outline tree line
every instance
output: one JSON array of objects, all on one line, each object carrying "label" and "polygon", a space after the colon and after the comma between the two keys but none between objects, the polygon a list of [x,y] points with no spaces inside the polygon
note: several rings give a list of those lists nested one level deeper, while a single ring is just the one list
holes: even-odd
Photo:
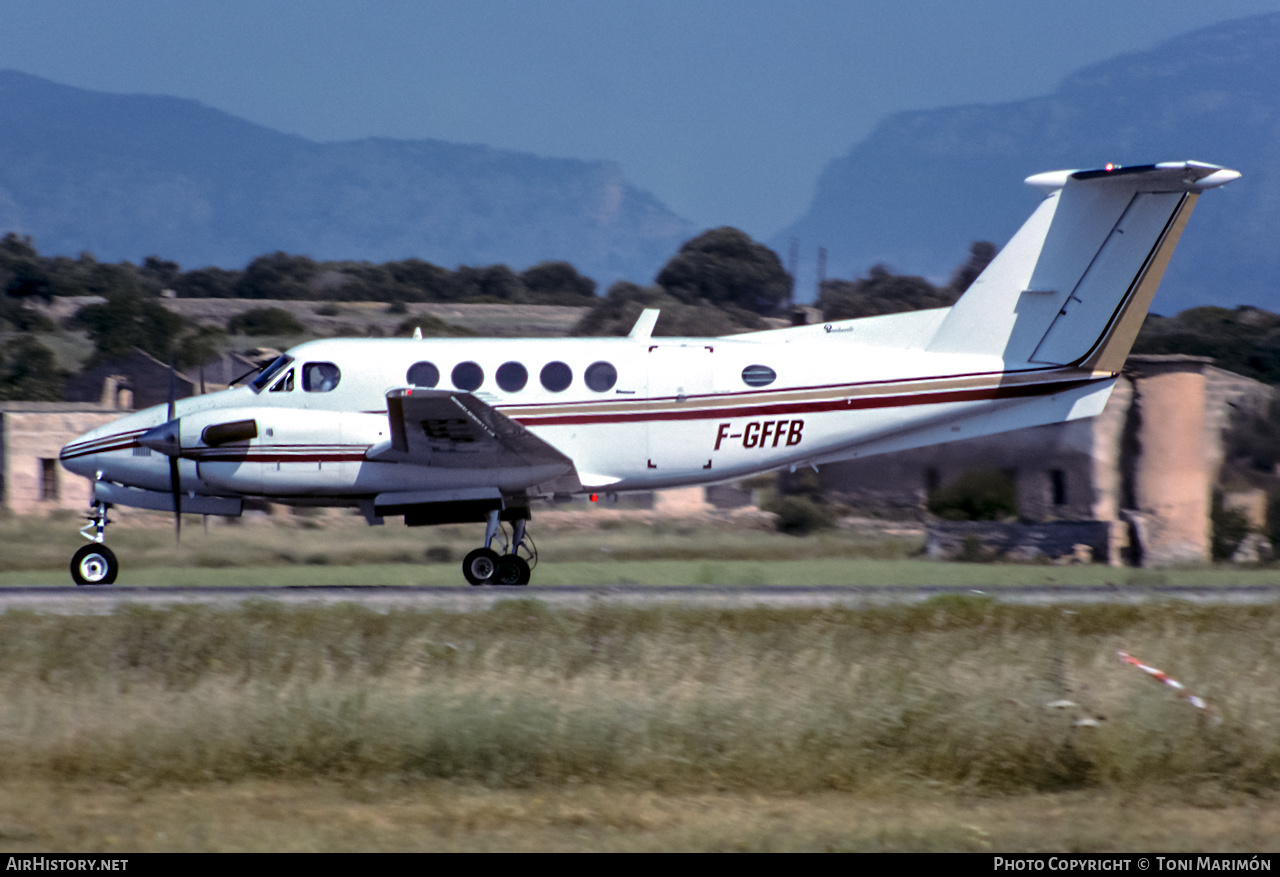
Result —
[{"label": "tree line", "polygon": [[[241,271],[210,267],[184,271],[177,263],[152,255],[139,264],[98,262],[87,252],[76,258],[40,255],[30,238],[11,233],[0,238],[0,329],[12,335],[0,350],[0,399],[59,399],[63,378],[53,353],[32,336],[65,328],[85,332],[94,347],[90,364],[129,353],[134,347],[183,368],[207,361],[226,345],[226,333],[298,334],[303,329],[286,310],[256,309],[229,320],[226,329],[195,325],[162,306],[162,296],[263,300],[382,301],[400,313],[408,302],[438,302],[575,305],[587,308],[572,333],[581,336],[626,335],[644,307],[663,310],[655,335],[715,336],[768,328],[768,317],[783,317],[794,293],[794,282],[775,253],[736,228],[724,227],[707,231],[684,243],[647,286],[620,280],[598,297],[596,282],[565,262],[547,261],[518,272],[504,265],[448,269],[417,259],[382,263],[324,261],[278,252],[257,257]],[[1212,355],[1223,367],[1272,383],[1280,383],[1280,316],[1253,308],[1196,308],[1169,319],[1151,315],[1137,340],[1136,352]],[[873,266],[863,278],[824,280],[816,303],[824,322],[951,305],[998,252],[993,243],[977,242],[946,284],[936,285],[921,277],[899,274],[884,264]],[[100,296],[104,301],[81,308],[63,328],[26,303],[59,296]],[[436,321],[427,334],[450,334],[450,327]]]},{"label": "tree line", "polygon": [[307,256],[277,252],[257,257],[241,270],[206,267],[184,271],[178,263],[150,255],[141,264],[97,262],[89,252],[75,258],[39,255],[30,237],[9,233],[0,239],[0,286],[7,298],[132,295],[154,297],[169,289],[176,297],[342,301],[430,302],[470,302],[584,305],[595,299],[596,283],[564,261],[545,261],[518,273],[504,265],[478,267],[462,266],[453,271],[422,260],[410,259],[380,264],[354,261],[317,261]]}]

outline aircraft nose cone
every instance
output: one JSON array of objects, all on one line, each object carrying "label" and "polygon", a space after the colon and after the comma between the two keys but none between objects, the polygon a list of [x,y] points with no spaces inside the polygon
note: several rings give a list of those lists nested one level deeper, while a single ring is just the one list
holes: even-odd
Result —
[{"label": "aircraft nose cone", "polygon": [[100,436],[101,430],[94,430],[81,436],[63,447],[60,452],[59,457],[62,466],[70,472],[90,478],[94,477],[98,468],[97,459],[103,445]]},{"label": "aircraft nose cone", "polygon": [[111,468],[113,459],[121,459],[121,452],[131,452],[136,449],[137,440],[143,434],[156,428],[157,424],[164,425],[163,407],[157,411],[150,409],[135,413],[99,427],[84,434],[61,449],[60,460],[64,468],[74,473],[93,479],[99,470],[107,471]]}]

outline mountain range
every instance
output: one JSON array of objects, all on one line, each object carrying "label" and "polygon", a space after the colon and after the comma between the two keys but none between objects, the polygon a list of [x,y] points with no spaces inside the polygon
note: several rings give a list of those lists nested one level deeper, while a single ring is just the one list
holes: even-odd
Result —
[{"label": "mountain range", "polygon": [[323,144],[267,129],[189,100],[166,97],[108,94],[69,87],[15,71],[0,71],[0,230],[30,235],[40,253],[74,255],[87,250],[101,261],[136,260],[154,254],[192,268],[208,265],[237,269],[256,256],[279,250],[322,259],[384,261],[418,257],[448,267],[505,263],[518,270],[544,260],[566,260],[602,283],[621,277],[648,280],[696,229],[648,194],[628,185],[618,164],[551,158],[433,140],[368,140]]},{"label": "mountain range", "polygon": [[[619,278],[646,283],[698,228],[629,183],[616,163],[544,157],[445,141],[372,139],[323,144],[268,129],[185,99],[102,93],[60,85],[27,74],[0,70],[0,230],[31,235],[40,252],[135,261],[154,254],[192,268],[208,265],[237,269],[258,255],[278,250],[325,259],[384,261],[416,257],[448,267],[505,263],[518,270],[541,261],[564,259],[605,286]],[[826,248],[828,277],[862,277],[874,264],[944,282],[976,239],[1005,243],[1040,197],[1021,180],[1044,170],[1189,159],[1213,162],[1241,171],[1245,178],[1201,199],[1154,305],[1163,314],[1200,304],[1280,306],[1280,13],[1225,22],[1075,72],[1050,95],[1006,103],[895,113],[821,173],[808,211],[767,243],[784,255],[796,239],[805,255]],[[798,296],[812,297],[812,260],[801,260]]]},{"label": "mountain range", "polygon": [[1165,315],[1197,304],[1252,305],[1280,311],[1280,13],[1231,21],[1178,37],[1150,49],[1080,69],[1050,95],[1015,102],[899,113],[885,119],[870,136],[824,169],[808,212],[769,242],[780,253],[798,238],[804,253],[820,245],[829,251],[827,277],[860,275],[879,262],[897,271],[943,280],[965,259],[970,241],[987,240],[1003,245],[1030,212],[1040,195],[1021,184],[1024,177],[1046,170],[1191,159],[1224,165],[1242,172],[1243,179],[1200,200],[1153,307]]}]

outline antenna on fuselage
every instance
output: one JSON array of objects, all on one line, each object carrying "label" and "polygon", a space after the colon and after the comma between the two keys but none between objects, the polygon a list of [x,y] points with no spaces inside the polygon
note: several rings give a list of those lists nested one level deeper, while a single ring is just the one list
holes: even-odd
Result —
[{"label": "antenna on fuselage", "polygon": [[660,314],[660,309],[644,309],[639,316],[628,337],[634,340],[645,341],[650,340]]}]

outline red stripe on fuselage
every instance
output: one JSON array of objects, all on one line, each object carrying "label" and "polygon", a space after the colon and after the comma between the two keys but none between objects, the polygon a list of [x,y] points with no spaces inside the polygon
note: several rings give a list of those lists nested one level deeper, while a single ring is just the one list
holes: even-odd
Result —
[{"label": "red stripe on fuselage", "polygon": [[1056,382],[893,395],[850,397],[802,402],[783,402],[727,407],[653,411],[628,413],[555,415],[548,416],[526,415],[514,419],[526,426],[540,426],[715,419],[823,412],[862,410],[1002,399],[1024,398],[1054,394],[1082,387],[1102,379],[1081,379]]},{"label": "red stripe on fuselage", "polygon": [[[1036,397],[1056,394],[1111,379],[1109,375],[1104,377],[910,393],[857,396],[845,396],[809,401],[785,401],[717,407],[696,407],[698,402],[674,403],[685,407],[643,411],[546,415],[528,414],[512,418],[525,426],[546,426],[720,419],[910,407],[924,405]],[[208,461],[275,462],[362,462],[367,446],[351,446],[349,451],[319,451],[324,446],[312,443],[290,447],[284,445],[248,447],[213,449],[194,448],[183,452],[182,458]],[[86,455],[126,450],[138,446],[136,439],[146,430],[123,433],[64,448],[59,458],[66,460]],[[662,400],[659,404],[671,405],[671,400]]]}]

